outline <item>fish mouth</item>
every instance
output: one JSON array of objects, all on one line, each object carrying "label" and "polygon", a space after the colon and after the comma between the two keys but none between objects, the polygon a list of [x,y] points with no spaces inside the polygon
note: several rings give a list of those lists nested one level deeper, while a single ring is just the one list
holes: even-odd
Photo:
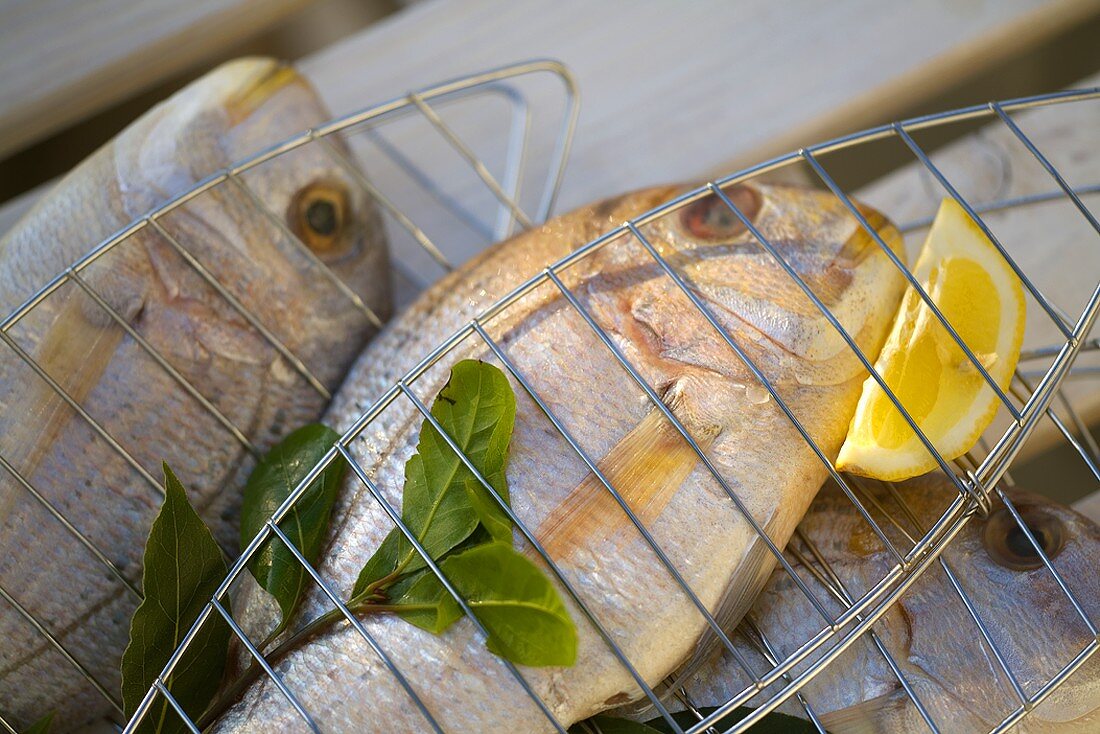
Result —
[{"label": "fish mouth", "polygon": [[251,63],[255,65],[253,72],[244,85],[235,91],[226,99],[225,108],[231,123],[235,125],[249,117],[265,103],[286,86],[300,82],[302,78],[292,66],[272,59],[245,59],[236,63]]}]

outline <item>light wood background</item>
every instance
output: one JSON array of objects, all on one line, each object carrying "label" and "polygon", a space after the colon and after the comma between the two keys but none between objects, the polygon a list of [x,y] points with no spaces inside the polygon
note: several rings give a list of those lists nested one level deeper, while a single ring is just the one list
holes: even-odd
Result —
[{"label": "light wood background", "polygon": [[224,59],[249,54],[265,54],[296,60],[400,8],[396,0],[159,0],[0,0],[0,201],[68,170],[147,108]]},{"label": "light wood background", "polygon": [[[1058,66],[1045,61],[1016,68],[1006,77],[991,73],[1098,16],[1098,0],[917,0],[900,5],[858,0],[825,4],[815,0],[667,1],[430,0],[410,6],[319,52],[299,57],[314,42],[331,40],[393,10],[394,0],[204,0],[186,3],[145,0],[0,0],[0,158],[158,81],[161,95],[217,60],[233,54],[267,52],[299,60],[337,113],[455,75],[535,56],[550,56],[567,62],[584,82],[586,108],[577,160],[599,160],[594,176],[572,182],[573,203],[617,185],[661,177],[685,178],[746,163],[810,140],[890,119],[983,74],[1007,88],[996,96],[1039,91]],[[47,152],[36,146],[34,159],[23,159],[17,171],[0,160],[0,176],[33,179]],[[97,132],[104,141],[123,120],[100,123]],[[264,45],[254,42],[256,34],[273,27],[277,37]],[[55,142],[54,149],[77,148],[78,134]],[[134,117],[142,108],[125,108]]]},{"label": "light wood background", "polygon": [[190,0],[186,2],[113,0],[9,2],[1,8],[0,54],[0,156],[12,152],[49,133],[118,100],[220,48],[238,41],[244,33],[262,30],[304,5],[307,0]]}]

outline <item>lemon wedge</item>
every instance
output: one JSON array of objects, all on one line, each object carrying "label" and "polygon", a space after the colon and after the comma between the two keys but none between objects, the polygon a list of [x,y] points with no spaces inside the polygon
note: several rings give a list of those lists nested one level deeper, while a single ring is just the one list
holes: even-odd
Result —
[{"label": "lemon wedge", "polygon": [[[914,269],[914,276],[1001,390],[1008,387],[1020,353],[1025,323],[1025,297],[1019,278],[976,223],[954,199],[943,199]],[[912,286],[906,292],[875,368],[944,459],[955,459],[971,449],[994,418],[1000,401],[992,388]],[[836,463],[839,470],[883,480],[900,480],[926,473],[939,465],[877,382],[869,375]]]}]

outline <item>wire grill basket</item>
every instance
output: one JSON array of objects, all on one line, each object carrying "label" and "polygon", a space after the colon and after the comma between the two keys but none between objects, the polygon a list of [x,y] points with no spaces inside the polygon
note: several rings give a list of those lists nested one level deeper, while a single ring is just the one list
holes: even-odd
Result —
[{"label": "wire grill basket", "polygon": [[[732,709],[747,704],[756,709],[728,731],[743,731],[790,698],[819,729],[824,730],[803,687],[854,645],[869,644],[884,657],[925,724],[934,732],[942,729],[875,632],[875,625],[928,569],[940,568],[970,613],[975,632],[990,650],[1019,700],[993,729],[1006,730],[1035,708],[1096,651],[1098,632],[1093,615],[1073,592],[1074,585],[1046,555],[1002,488],[1011,484],[1010,467],[1041,421],[1049,421],[1100,482],[1096,447],[1081,417],[1060,390],[1079,354],[1100,348],[1088,335],[1100,309],[1100,283],[1094,272],[1083,305],[1070,316],[1022,268],[993,223],[998,212],[1063,202],[1100,235],[1100,225],[1081,198],[1098,190],[1096,185],[1073,186],[1023,130],[1013,115],[1027,109],[1087,103],[1100,96],[1096,88],[983,105],[894,123],[815,145],[707,183],[610,231],[535,274],[436,347],[371,405],[321,460],[244,551],[127,726],[132,732],[159,697],[167,701],[195,732],[195,724],[164,685],[200,626],[222,617],[311,731],[322,731],[300,697],[264,659],[229,610],[228,597],[256,550],[274,534],[291,549],[323,594],[340,611],[398,681],[430,731],[449,731],[445,713],[426,707],[409,677],[346,607],[330,582],[302,556],[278,525],[313,480],[331,463],[346,460],[373,502],[377,502],[437,575],[440,571],[402,521],[401,515],[353,456],[352,443],[397,401],[407,401],[438,430],[492,496],[497,494],[436,421],[415,390],[419,379],[461,345],[479,341],[545,414],[551,426],[596,475],[599,457],[590,457],[490,332],[492,322],[538,287],[554,287],[639,388],[686,441],[822,619],[817,634],[798,640],[771,640],[751,617],[736,631],[724,630],[611,484],[604,486],[640,532],[750,682],[713,710],[702,711],[689,684],[666,691],[644,677],[600,621],[599,607],[573,587],[519,516],[502,503],[514,523],[586,617],[577,624],[591,624],[652,706],[674,731],[709,732]],[[786,552],[770,538],[693,437],[560,276],[569,267],[614,242],[630,238],[697,309],[725,346],[744,364],[822,462],[836,488],[894,560],[893,566],[866,589],[852,590],[830,565],[810,535],[799,531]],[[722,325],[682,272],[646,237],[647,226],[708,195],[721,200],[842,337],[906,419],[956,490],[931,524],[921,525],[892,488],[893,507],[855,478],[839,474],[760,367]],[[327,146],[330,135],[367,135],[447,215],[460,219],[486,243],[544,220],[554,208],[578,112],[578,94],[566,69],[553,62],[529,62],[438,85],[327,123],[214,175],[107,239],[2,322],[0,337],[19,358],[34,368],[34,359],[7,332],[63,282],[73,282],[95,297],[79,274],[85,266],[145,227],[171,239],[158,220],[172,209],[216,186],[237,186],[246,191],[245,171],[306,145]],[[785,259],[782,246],[768,240],[725,193],[729,186],[795,168],[807,169],[816,184],[832,193],[918,292],[998,397],[1001,422],[981,443],[982,452],[951,462],[941,456],[851,337],[828,307]],[[902,143],[919,163],[926,181],[957,200],[986,233],[1022,281],[1033,307],[1054,339],[1027,348],[1010,389],[1000,388],[829,170],[831,159],[883,142]],[[1088,632],[1088,641],[1041,684],[1021,681],[1001,653],[987,622],[941,556],[973,516],[987,513],[995,500],[1006,506]],[[1050,186],[1026,197],[983,199],[965,195],[917,141],[923,131],[986,118],[1008,131],[1045,171]],[[385,124],[417,115],[465,160],[497,207],[492,223],[486,223],[379,133]],[[563,111],[547,156],[547,174],[532,215],[521,204],[521,189],[527,163],[530,113],[521,85],[525,76],[552,74],[564,81]],[[437,110],[445,103],[487,94],[505,99],[511,112],[510,136],[499,179]],[[395,253],[397,276],[422,287],[424,257],[447,270],[457,258],[449,254],[376,181],[358,178],[413,246]],[[119,710],[117,699],[66,650],[60,638],[21,606],[15,590],[0,588],[2,595]],[[547,720],[547,729],[566,730],[513,665],[504,663]],[[749,639],[761,658],[751,664],[730,642],[737,634]],[[16,468],[0,457],[1,467],[44,503]],[[679,707],[695,714],[696,722],[685,728],[670,714]],[[294,355],[269,332],[262,332],[293,363]],[[178,243],[172,243],[201,274],[203,266]],[[919,233],[929,222],[917,219],[900,229]],[[109,554],[80,538],[110,568]],[[42,370],[35,371],[65,398],[64,391]],[[263,324],[238,303],[242,314],[262,330]],[[473,622],[481,627],[462,598],[455,597]],[[75,534],[80,534],[59,512],[53,514]],[[328,396],[315,378],[309,382]],[[112,443],[125,456],[127,447]]]}]

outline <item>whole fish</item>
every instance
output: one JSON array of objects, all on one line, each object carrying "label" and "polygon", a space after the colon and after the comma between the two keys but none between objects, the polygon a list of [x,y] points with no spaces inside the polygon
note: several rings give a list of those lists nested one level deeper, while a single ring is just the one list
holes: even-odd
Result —
[{"label": "whole fish", "polygon": [[[226,180],[109,250],[12,325],[0,350],[0,568],[0,586],[49,631],[110,695],[119,696],[119,663],[137,594],[144,540],[160,502],[161,461],[167,461],[190,490],[190,498],[226,548],[234,548],[234,518],[251,459],[291,429],[318,418],[355,355],[389,310],[388,254],[380,216],[351,169],[313,143],[240,175],[241,186]],[[0,314],[5,316],[107,236],[216,171],[327,118],[314,90],[292,68],[267,59],[246,59],[224,65],[155,107],[70,173],[0,241]],[[83,676],[7,601],[0,601],[0,712],[21,727],[54,710],[59,730],[111,709]],[[336,140],[331,151],[347,157],[346,145]],[[281,351],[255,324],[283,345]]]},{"label": "whole fish", "polygon": [[[1092,634],[1004,504],[998,500],[987,519],[972,519],[942,556],[1025,692],[1031,697],[1094,639]],[[940,732],[989,732],[1022,704],[943,568],[933,565],[873,627],[903,677]],[[848,649],[803,688],[803,696],[826,729],[834,734],[850,732],[926,732],[930,729],[885,657],[865,638]],[[1041,496],[1008,490],[1010,500],[1087,613],[1095,620],[1100,616],[1100,585],[1095,570],[1100,554],[1100,528],[1086,518]],[[821,492],[800,528],[857,599],[897,563],[838,488],[832,486]],[[1022,732],[1092,733],[1100,729],[1100,663],[1094,655],[1012,730]],[[749,614],[781,660],[817,633],[825,623],[785,571],[777,570]],[[695,704],[719,706],[744,689],[750,681],[727,650],[696,673],[686,686]],[[957,490],[940,475],[930,475],[898,485],[895,491],[925,531],[941,515]],[[868,482],[867,491],[915,537],[922,535],[884,486]],[[833,615],[841,608],[795,557],[792,565]],[[734,642],[760,675],[772,669],[743,637],[734,636]],[[870,503],[866,503],[895,544],[905,540]],[[781,710],[806,717],[805,709],[790,699]]]},{"label": "whole fish", "polygon": [[[731,498],[553,284],[548,281],[513,302],[483,326],[642,521],[701,601],[721,619],[735,620],[743,614],[775,563]],[[782,547],[827,474],[825,468],[777,405],[686,296],[635,240],[622,235],[562,271],[559,277],[682,422],[757,522]],[[707,627],[702,615],[608,493],[515,382],[518,404],[507,474],[513,506],[644,680],[654,686],[692,656]],[[846,432],[864,374],[861,364],[816,308],[717,197],[709,195],[641,230],[766,375],[828,456],[835,455]],[[531,275],[602,232],[683,192],[681,187],[650,189],[590,206],[501,244],[438,283],[364,351],[326,416],[330,425],[347,426],[409,368],[471,318]],[[748,185],[730,188],[729,195],[777,246],[868,354],[876,354],[902,291],[902,278],[888,258],[833,195],[807,189]],[[468,619],[437,637],[389,615],[374,615],[363,622],[446,731],[553,731],[553,727],[500,660],[487,652]],[[364,639],[350,626],[339,625],[278,662],[276,670],[324,732],[426,731],[428,723]],[[522,668],[526,681],[562,726],[640,697],[640,687],[563,590],[579,635],[578,662],[569,668]],[[339,501],[320,573],[346,599],[361,567],[393,525],[353,478]],[[422,419],[409,400],[398,397],[352,446],[357,460],[396,507]],[[255,683],[215,726],[217,732],[302,731],[305,725],[270,679]],[[455,359],[494,359],[484,343],[472,335],[412,385],[426,403],[441,389]],[[900,251],[900,236],[882,216],[866,210],[884,239]],[[318,593],[307,601],[299,625],[332,607]]]}]

